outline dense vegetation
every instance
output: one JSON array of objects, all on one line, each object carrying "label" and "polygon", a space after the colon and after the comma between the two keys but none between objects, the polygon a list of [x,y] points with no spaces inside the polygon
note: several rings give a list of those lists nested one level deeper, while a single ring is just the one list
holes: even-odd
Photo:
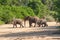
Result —
[{"label": "dense vegetation", "polygon": [[9,23],[14,17],[17,18],[22,18],[22,19],[26,16],[37,16],[41,18],[41,17],[45,16],[49,22],[49,20],[52,21],[56,20],[59,21],[60,19],[60,0],[0,0],[0,24],[3,23]]}]

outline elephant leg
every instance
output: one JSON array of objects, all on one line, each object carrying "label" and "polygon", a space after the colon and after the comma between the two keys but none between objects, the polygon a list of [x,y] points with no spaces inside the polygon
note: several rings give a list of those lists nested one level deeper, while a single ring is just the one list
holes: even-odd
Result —
[{"label": "elephant leg", "polygon": [[36,24],[33,26],[36,27]]},{"label": "elephant leg", "polygon": [[44,27],[44,24],[42,22],[41,26]]},{"label": "elephant leg", "polygon": [[45,25],[46,26],[48,26],[46,22]]},{"label": "elephant leg", "polygon": [[23,23],[19,24],[23,27],[25,27],[21,24]]},{"label": "elephant leg", "polygon": [[42,24],[41,23],[37,24],[39,25],[40,28]]},{"label": "elephant leg", "polygon": [[15,24],[13,24],[13,29],[15,25],[16,29],[17,27],[17,25]]},{"label": "elephant leg", "polygon": [[21,29],[21,24],[20,27]]},{"label": "elephant leg", "polygon": [[17,24],[15,25],[16,27],[17,29]]},{"label": "elephant leg", "polygon": [[29,22],[29,27],[33,26],[32,25],[32,22]]},{"label": "elephant leg", "polygon": [[13,23],[13,29],[15,25]]},{"label": "elephant leg", "polygon": [[44,26],[45,28],[46,24],[46,22]]},{"label": "elephant leg", "polygon": [[20,26],[25,27],[23,25]]},{"label": "elephant leg", "polygon": [[43,23],[43,27],[47,26],[47,24],[45,23]]},{"label": "elephant leg", "polygon": [[37,21],[34,26],[35,28],[37,24]]},{"label": "elephant leg", "polygon": [[26,27],[26,21],[24,21],[24,27]]},{"label": "elephant leg", "polygon": [[38,24],[38,27],[42,26],[40,25],[42,24]]},{"label": "elephant leg", "polygon": [[46,22],[44,23],[44,27],[47,26],[48,26]]},{"label": "elephant leg", "polygon": [[41,23],[42,27],[45,27],[47,25],[45,24],[47,23],[43,22]]},{"label": "elephant leg", "polygon": [[48,24],[45,25],[48,26]]}]

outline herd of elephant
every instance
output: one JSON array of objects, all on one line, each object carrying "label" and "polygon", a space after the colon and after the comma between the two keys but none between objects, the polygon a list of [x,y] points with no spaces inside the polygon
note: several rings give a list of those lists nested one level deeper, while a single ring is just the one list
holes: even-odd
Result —
[{"label": "herd of elephant", "polygon": [[41,20],[39,17],[35,16],[34,17],[30,16],[26,16],[23,20],[24,20],[24,26],[23,25],[22,20],[20,19],[14,19],[13,22],[13,28],[18,26],[16,25],[19,24],[21,26],[19,27],[25,27],[26,26],[26,22],[28,19],[29,23],[29,27],[32,27],[32,23],[34,23],[34,27],[36,27],[38,24],[38,27],[42,26],[43,27],[48,26],[46,19],[43,17]]}]

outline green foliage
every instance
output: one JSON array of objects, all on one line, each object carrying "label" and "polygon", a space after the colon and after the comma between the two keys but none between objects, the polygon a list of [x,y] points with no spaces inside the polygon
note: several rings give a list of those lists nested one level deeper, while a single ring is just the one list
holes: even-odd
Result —
[{"label": "green foliage", "polygon": [[28,7],[18,6],[11,6],[13,7],[9,6],[0,6],[1,10],[0,8],[0,19],[6,23],[9,23],[14,17],[19,18],[24,18],[26,16],[31,15],[29,16],[34,16],[34,13],[32,9]]},{"label": "green foliage", "polygon": [[41,5],[40,6],[41,2],[40,3],[35,1],[31,2],[28,4],[28,7],[31,7],[36,15],[39,13],[39,9]]},{"label": "green foliage", "polygon": [[9,23],[14,17],[17,18],[21,18],[22,19],[26,16],[37,16],[41,18],[44,16],[47,17],[49,16],[50,17],[46,19],[49,20],[57,20],[57,18],[59,22],[60,18],[60,0],[0,0],[0,20],[6,23]]},{"label": "green foliage", "polygon": [[53,4],[54,8],[53,10],[57,12],[56,13],[54,16],[56,20],[60,21],[60,0],[53,0],[54,6]]},{"label": "green foliage", "polygon": [[0,20],[0,25],[3,24],[4,24],[4,22]]},{"label": "green foliage", "polygon": [[56,20],[52,17],[54,16],[48,16],[47,15],[46,20],[51,22]]}]

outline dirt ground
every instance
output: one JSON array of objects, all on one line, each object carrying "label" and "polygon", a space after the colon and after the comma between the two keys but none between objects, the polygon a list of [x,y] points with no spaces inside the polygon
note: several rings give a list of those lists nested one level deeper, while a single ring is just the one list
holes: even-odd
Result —
[{"label": "dirt ground", "polygon": [[55,33],[58,29],[55,28],[60,24],[56,24],[56,22],[47,22],[48,26],[49,27],[31,27],[30,29],[27,21],[26,27],[22,28],[21,29],[18,24],[18,27],[19,28],[13,28],[13,25],[12,24],[8,24],[0,25],[0,40],[60,40],[60,34],[54,34],[54,31]]}]

